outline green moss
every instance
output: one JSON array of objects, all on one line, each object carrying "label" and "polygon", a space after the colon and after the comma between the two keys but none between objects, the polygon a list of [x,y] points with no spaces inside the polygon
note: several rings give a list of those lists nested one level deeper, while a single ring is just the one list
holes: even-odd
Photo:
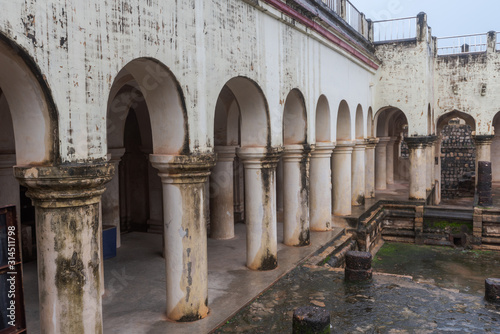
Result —
[{"label": "green moss", "polygon": [[464,226],[466,227],[468,231],[472,231],[473,225],[474,224],[470,221],[458,221],[438,220],[424,220],[424,226],[429,229],[446,230],[448,230],[453,233],[461,233]]}]

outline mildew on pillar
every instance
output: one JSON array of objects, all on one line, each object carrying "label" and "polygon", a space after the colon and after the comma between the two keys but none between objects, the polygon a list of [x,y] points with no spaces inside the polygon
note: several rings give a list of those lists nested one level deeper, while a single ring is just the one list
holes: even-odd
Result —
[{"label": "mildew on pillar", "polygon": [[200,320],[208,315],[208,281],[207,236],[206,230],[207,214],[205,207],[205,183],[215,162],[214,155],[184,156],[160,155],[153,154],[149,156],[151,164],[159,170],[159,175],[162,181],[163,193],[164,230],[165,237],[166,291],[167,317],[172,320],[182,322]]},{"label": "mildew on pillar", "polygon": [[375,198],[375,148],[380,139],[376,138],[369,138],[365,140],[366,145],[365,154],[365,198]]},{"label": "mildew on pillar", "polygon": [[114,170],[113,164],[49,167],[15,167],[15,175],[22,185],[28,187],[27,195],[32,199],[36,209],[36,219],[38,254],[38,278],[40,310],[40,328],[42,333],[102,333],[102,310],[100,266],[101,258],[100,241],[101,237],[99,217],[101,196],[105,189],[104,184],[111,180]]},{"label": "mildew on pillar", "polygon": [[286,145],[283,156],[284,178],[284,189],[283,193],[284,197],[284,244],[290,246],[305,246],[310,244],[309,209],[309,169],[311,149],[310,145]]},{"label": "mildew on pillar", "polygon": [[262,147],[244,147],[237,150],[238,156],[242,159],[245,170],[245,216],[247,252],[246,264],[249,269],[256,270],[271,270],[276,268],[278,264],[277,259],[277,231],[276,208],[276,168],[282,148],[270,149]]},{"label": "mildew on pillar", "polygon": [[353,149],[352,158],[352,185],[351,204],[354,206],[365,205],[365,153],[366,145],[364,140],[357,140]]}]

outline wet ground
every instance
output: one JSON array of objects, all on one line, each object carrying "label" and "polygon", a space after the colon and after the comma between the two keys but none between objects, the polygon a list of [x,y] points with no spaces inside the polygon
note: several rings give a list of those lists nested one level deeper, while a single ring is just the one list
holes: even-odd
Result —
[{"label": "wet ground", "polygon": [[[378,253],[373,267],[377,269],[371,282],[354,284],[345,282],[343,270],[305,265],[299,266],[280,280],[252,303],[238,313],[215,333],[291,333],[293,311],[297,306],[314,305],[327,308],[331,314],[332,333],[500,333],[500,306],[489,305],[483,298],[484,291],[479,288],[479,280],[484,284],[484,275],[495,274],[500,275],[500,253],[461,253],[457,250],[424,246],[421,250],[411,249],[420,246],[396,244],[403,247],[401,251],[387,243],[387,248]],[[415,282],[412,278],[393,274],[379,273],[382,271],[415,275],[420,282]],[[440,263],[442,258],[448,258],[448,263]],[[403,258],[402,263],[398,265],[398,257]],[[465,277],[458,280],[456,276]]]},{"label": "wet ground", "polygon": [[500,277],[500,253],[492,251],[463,250],[445,247],[431,246],[421,246],[409,244],[385,243],[375,256],[372,264],[375,271],[380,272],[403,275],[411,275],[416,282],[433,284],[443,288],[455,289],[461,292],[475,294],[479,296],[484,296],[484,279],[491,277]]}]

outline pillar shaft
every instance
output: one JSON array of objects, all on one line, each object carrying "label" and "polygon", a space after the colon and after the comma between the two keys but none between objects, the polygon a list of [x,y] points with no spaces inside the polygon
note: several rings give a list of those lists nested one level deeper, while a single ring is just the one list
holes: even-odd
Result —
[{"label": "pillar shaft", "polygon": [[378,190],[383,190],[387,189],[387,145],[391,137],[380,137],[379,142],[376,147],[375,152],[375,188]]},{"label": "pillar shaft", "polygon": [[425,200],[426,198],[427,175],[426,158],[426,146],[428,137],[409,137],[405,139],[409,147],[410,163],[410,173],[409,198],[415,200]]},{"label": "pillar shaft", "polygon": [[333,152],[332,159],[332,173],[333,195],[333,211],[334,215],[347,215],[351,214],[351,195],[352,191],[351,178],[352,174],[351,170],[352,160],[352,153],[354,145],[352,142],[338,142]]},{"label": "pillar shaft", "polygon": [[217,162],[210,175],[210,237],[214,239],[230,239],[234,237],[234,177],[233,172],[234,168],[233,164],[235,156],[235,146],[216,146],[215,151],[217,154]]},{"label": "pillar shaft", "polygon": [[481,161],[491,162],[491,144],[494,138],[494,135],[474,135],[473,138],[476,149],[476,159],[475,163],[476,179],[476,185],[478,178],[477,179],[478,172],[478,162]]},{"label": "pillar shaft", "polygon": [[114,169],[111,164],[65,167],[15,167],[15,175],[21,183],[29,189],[27,195],[32,199],[36,209],[38,279],[40,311],[40,332],[45,333],[102,333],[102,310],[100,265],[101,259],[100,240],[101,236],[100,215],[100,201],[105,185],[112,177]]},{"label": "pillar shaft", "polygon": [[370,138],[366,139],[365,160],[366,158],[365,167],[365,198],[375,198],[375,148],[380,139],[376,138]]},{"label": "pillar shaft", "polygon": [[434,145],[435,137],[430,136],[426,146],[426,188],[429,192],[431,190],[434,184]]},{"label": "pillar shaft", "polygon": [[284,238],[284,244],[290,246],[305,246],[310,244],[309,209],[309,166],[310,162],[311,148],[306,145],[286,145],[282,159],[283,163],[283,171],[284,181],[283,188],[284,210],[283,214]]},{"label": "pillar shaft", "polygon": [[205,207],[205,184],[210,174],[209,170],[214,164],[214,156],[210,155],[192,156],[181,156],[157,155],[153,154],[149,156],[151,164],[159,170],[162,183],[163,192],[164,234],[165,238],[164,249],[166,269],[166,301],[167,318],[176,321],[193,321],[206,317],[208,313],[208,283],[207,240],[206,229],[207,219]]},{"label": "pillar shaft", "polygon": [[277,267],[277,232],[276,209],[276,168],[280,154],[279,150],[270,150],[260,147],[246,147],[238,149],[237,155],[242,159],[245,170],[245,214],[247,253],[247,258],[246,263],[247,267],[253,270],[271,270]]},{"label": "pillar shaft", "polygon": [[387,184],[394,184],[394,159],[395,145],[397,138],[395,137],[391,137],[387,144],[386,151],[386,180]]},{"label": "pillar shaft", "polygon": [[352,181],[351,198],[351,204],[354,206],[364,205],[365,201],[365,151],[366,145],[363,139],[355,142],[352,155],[352,173],[351,177]]},{"label": "pillar shaft", "polygon": [[331,157],[335,145],[329,143],[317,142],[315,149],[312,153],[311,158],[310,169],[310,225],[312,231],[325,231],[331,229],[332,195]]}]

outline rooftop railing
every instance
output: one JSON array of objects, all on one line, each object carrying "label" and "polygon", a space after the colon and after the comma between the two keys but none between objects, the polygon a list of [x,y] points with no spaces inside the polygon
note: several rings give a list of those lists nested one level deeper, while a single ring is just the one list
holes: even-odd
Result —
[{"label": "rooftop railing", "polygon": [[374,21],[373,23],[374,35],[374,42],[395,41],[400,40],[411,39],[416,38],[417,26],[417,17],[408,17],[404,18],[394,19]]},{"label": "rooftop railing", "polygon": [[437,51],[438,55],[464,54],[469,53],[482,52],[486,52],[487,48],[487,34],[473,34],[469,35],[466,35],[449,37],[437,38]]},{"label": "rooftop railing", "polygon": [[329,8],[340,15],[340,0],[322,0],[323,3],[327,5],[328,9]]},{"label": "rooftop railing", "polygon": [[323,3],[331,10],[336,13],[349,25],[355,30],[362,35],[367,39],[369,39],[368,32],[368,22],[363,14],[348,0],[319,0]]},{"label": "rooftop railing", "polygon": [[361,19],[362,21],[362,15],[360,11],[349,1],[347,0],[346,3],[346,16],[345,21],[352,27],[357,31],[362,34],[363,33],[361,28],[362,26]]}]

